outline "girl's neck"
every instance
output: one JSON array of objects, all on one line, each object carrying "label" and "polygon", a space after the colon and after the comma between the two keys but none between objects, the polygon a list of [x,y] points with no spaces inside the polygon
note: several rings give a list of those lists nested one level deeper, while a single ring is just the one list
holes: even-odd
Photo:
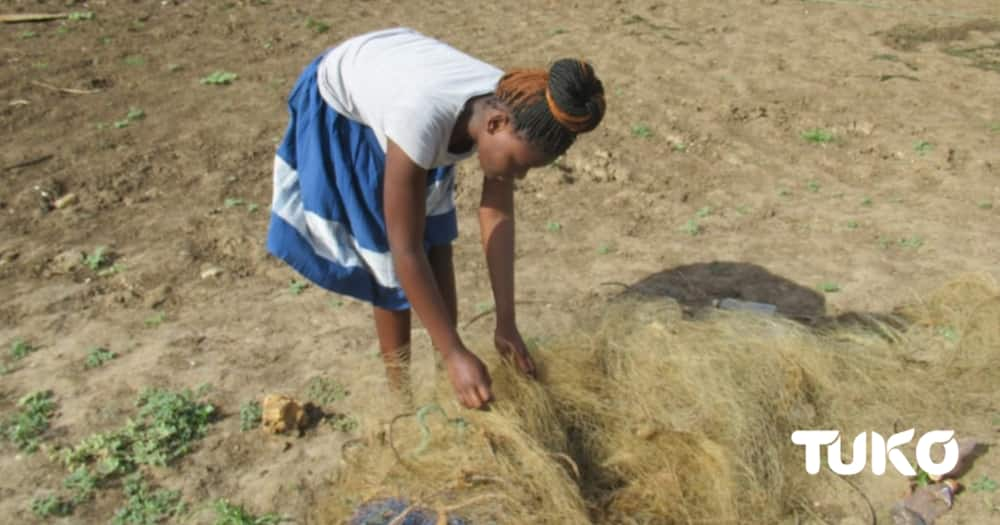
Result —
[{"label": "girl's neck", "polygon": [[461,154],[469,152],[476,144],[476,137],[479,131],[481,116],[483,113],[483,108],[487,95],[472,98],[467,101],[453,128],[448,147],[448,151],[453,154]]}]

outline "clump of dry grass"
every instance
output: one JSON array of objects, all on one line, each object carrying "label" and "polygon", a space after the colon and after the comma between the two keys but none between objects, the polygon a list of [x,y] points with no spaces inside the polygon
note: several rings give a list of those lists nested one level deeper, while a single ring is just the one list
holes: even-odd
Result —
[{"label": "clump of dry grass", "polygon": [[[529,382],[505,366],[490,362],[498,401],[489,412],[462,411],[449,414],[430,408],[396,420],[386,431],[344,451],[348,464],[336,487],[336,494],[357,496],[352,502],[336,496],[322,511],[321,522],[342,522],[361,501],[379,497],[403,498],[415,507],[467,517],[471,523],[776,523],[800,510],[807,495],[831,486],[804,474],[802,450],[789,441],[794,429],[836,428],[848,435],[875,429],[891,434],[894,422],[908,428],[930,422],[920,418],[954,410],[963,395],[987,394],[995,383],[1000,349],[1000,293],[994,282],[981,279],[958,280],[927,300],[898,310],[896,327],[871,318],[864,322],[832,322],[818,330],[784,319],[721,312],[696,320],[683,320],[675,307],[633,302],[609,305],[600,324],[582,323],[579,331],[545,346],[536,354],[543,366],[540,382]],[[957,332],[957,337],[934,337],[943,325]],[[949,389],[949,396],[926,396],[928,389]],[[967,375],[960,388],[954,384],[955,373]],[[447,385],[441,385],[441,399],[450,399]]]}]

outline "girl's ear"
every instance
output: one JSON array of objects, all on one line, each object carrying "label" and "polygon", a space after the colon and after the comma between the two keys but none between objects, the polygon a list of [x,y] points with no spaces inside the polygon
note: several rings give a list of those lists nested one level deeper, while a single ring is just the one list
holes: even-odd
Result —
[{"label": "girl's ear", "polygon": [[501,109],[491,108],[487,115],[486,130],[488,134],[495,134],[502,130],[511,124],[510,114],[506,111]]}]

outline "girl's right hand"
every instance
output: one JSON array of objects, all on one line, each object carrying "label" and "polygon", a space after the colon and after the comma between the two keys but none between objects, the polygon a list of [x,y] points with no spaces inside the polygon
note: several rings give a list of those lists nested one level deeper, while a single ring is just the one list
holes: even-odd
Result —
[{"label": "girl's right hand", "polygon": [[491,385],[491,379],[485,365],[471,352],[464,348],[460,348],[450,353],[446,360],[446,365],[449,379],[459,399],[465,407],[472,409],[480,409],[492,400]]}]

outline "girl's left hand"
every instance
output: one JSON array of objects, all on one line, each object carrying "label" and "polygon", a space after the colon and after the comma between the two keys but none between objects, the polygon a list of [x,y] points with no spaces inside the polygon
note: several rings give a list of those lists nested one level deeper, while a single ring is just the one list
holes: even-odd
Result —
[{"label": "girl's left hand", "polygon": [[495,346],[503,358],[512,360],[522,372],[532,377],[536,377],[536,366],[528,351],[527,347],[517,328],[503,329],[498,328],[495,332],[494,339]]}]

